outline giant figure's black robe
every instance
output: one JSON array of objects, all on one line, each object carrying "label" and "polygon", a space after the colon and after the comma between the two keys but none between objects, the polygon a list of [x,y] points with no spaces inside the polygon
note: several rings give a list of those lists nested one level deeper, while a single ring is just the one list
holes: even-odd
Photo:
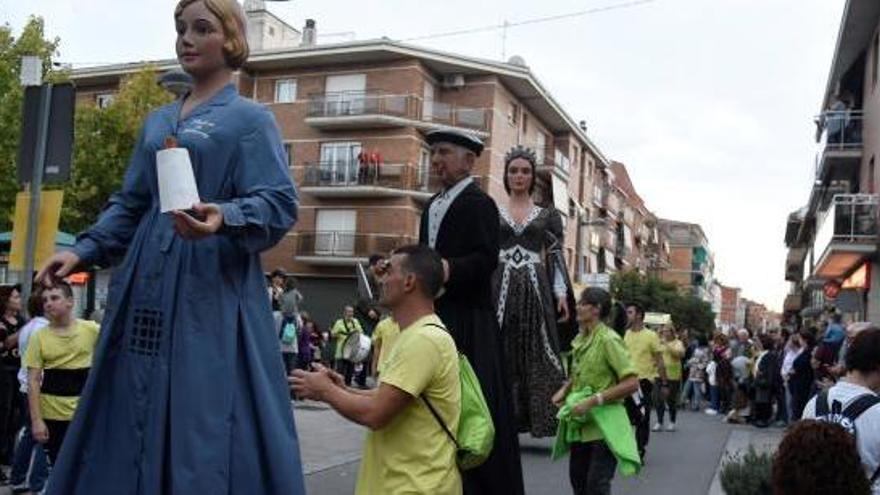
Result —
[{"label": "giant figure's black robe", "polygon": [[[451,204],[443,219],[437,236],[435,249],[450,264],[450,277],[445,286],[445,292],[436,302],[436,311],[452,334],[459,350],[467,356],[479,379],[495,424],[496,434],[493,451],[486,463],[475,469],[463,472],[464,492],[469,495],[519,495],[524,493],[518,440],[514,420],[500,332],[493,308],[491,281],[499,257],[499,215],[496,203],[473,182],[465,188]],[[428,245],[428,215],[435,196],[426,206],[422,214],[420,228],[420,243]]]}]

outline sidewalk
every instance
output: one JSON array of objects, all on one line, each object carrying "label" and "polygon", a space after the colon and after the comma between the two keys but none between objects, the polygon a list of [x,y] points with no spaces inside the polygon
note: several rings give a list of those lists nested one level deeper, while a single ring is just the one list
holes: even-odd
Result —
[{"label": "sidewalk", "polygon": [[299,440],[304,472],[306,476],[360,460],[365,429],[347,420],[324,404],[310,401],[298,401],[293,403],[296,424]]},{"label": "sidewalk", "polygon": [[755,447],[756,451],[761,452],[770,452],[775,451],[778,445],[781,440],[785,430],[781,428],[758,428],[742,425],[744,426],[736,426],[731,430],[726,443],[725,448],[717,467],[709,490],[708,495],[724,495],[720,482],[720,472],[724,462],[734,454],[746,452],[750,445]]}]

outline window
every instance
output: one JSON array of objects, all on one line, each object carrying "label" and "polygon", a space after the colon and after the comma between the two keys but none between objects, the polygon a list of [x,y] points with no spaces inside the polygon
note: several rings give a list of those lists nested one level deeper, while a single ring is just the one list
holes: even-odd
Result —
[{"label": "window", "polygon": [[350,256],[354,254],[357,212],[353,210],[317,210],[315,238],[315,255]]},{"label": "window", "polygon": [[290,103],[296,101],[297,83],[295,79],[285,79],[281,80],[277,80],[275,86],[275,103]]},{"label": "window", "polygon": [[287,159],[287,163],[288,167],[292,166],[293,162],[293,144],[289,142],[285,142],[284,144],[284,148]]},{"label": "window", "polygon": [[274,27],[270,26],[269,25],[267,30],[270,37],[275,35],[275,31]]},{"label": "window", "polygon": [[545,156],[546,141],[546,137],[543,133],[539,132],[536,139],[535,150],[538,163],[539,167],[544,164]]},{"label": "window", "polygon": [[111,105],[114,100],[115,96],[113,93],[101,93],[96,95],[96,103],[99,109],[105,109]]},{"label": "window", "polygon": [[523,111],[522,120],[522,135],[526,135],[528,131],[528,116],[529,115],[524,112]]},{"label": "window", "polygon": [[421,190],[428,190],[429,186],[431,165],[430,150],[426,148],[421,148],[420,153],[418,175],[418,185]]},{"label": "window", "polygon": [[868,183],[866,189],[869,194],[875,194],[876,190],[875,162],[875,157],[872,157],[869,164],[868,175]]},{"label": "window", "polygon": [[507,117],[509,125],[514,126],[516,125],[518,120],[519,108],[517,104],[511,101]]},{"label": "window", "polygon": [[358,142],[335,142],[321,144],[320,155],[321,182],[324,184],[341,185],[352,185],[357,183],[359,167],[358,156],[362,150],[362,145]]},{"label": "window", "polygon": [[363,114],[365,109],[366,78],[366,74],[347,74],[343,75],[333,75],[326,78],[325,86],[327,114],[331,116],[336,115],[356,115]]},{"label": "window", "polygon": [[566,172],[569,172],[570,168],[570,163],[568,157],[566,157],[560,149],[555,149],[555,163],[557,167]]}]

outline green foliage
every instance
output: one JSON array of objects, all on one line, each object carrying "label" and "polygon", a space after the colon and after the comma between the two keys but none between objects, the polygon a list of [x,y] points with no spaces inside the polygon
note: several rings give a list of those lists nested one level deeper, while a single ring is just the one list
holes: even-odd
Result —
[{"label": "green foliage", "polygon": [[720,480],[722,488],[726,495],[772,495],[771,482],[773,458],[772,453],[766,452],[758,453],[752,445],[745,454],[737,453],[727,459],[722,466],[720,474]]},{"label": "green foliage", "polygon": [[0,25],[0,231],[10,230],[16,194],[21,188],[17,180],[17,164],[21,125],[23,91],[19,81],[21,57],[25,55],[36,55],[42,59],[44,80],[56,82],[64,81],[66,74],[52,71],[52,59],[57,53],[59,39],[49,40],[45,39],[44,22],[40,17],[31,17],[17,39],[13,34],[12,29],[8,24]]},{"label": "green foliage", "polygon": [[123,81],[112,103],[105,110],[94,106],[79,106],[75,121],[75,141],[72,176],[70,181],[64,185],[65,197],[61,221],[61,229],[68,232],[79,232],[94,222],[110,195],[121,187],[122,179],[146,116],[154,109],[171,101],[173,97],[156,84],[157,70],[153,67],[146,67]]},{"label": "green foliage", "polygon": [[689,328],[693,334],[708,336],[714,329],[715,316],[709,304],[691,295],[682,294],[675,284],[663,281],[655,277],[647,277],[632,271],[614,273],[611,283],[611,291],[614,298],[625,303],[632,302],[637,302],[647,311],[652,312],[669,313],[672,317],[674,323],[677,328]]}]

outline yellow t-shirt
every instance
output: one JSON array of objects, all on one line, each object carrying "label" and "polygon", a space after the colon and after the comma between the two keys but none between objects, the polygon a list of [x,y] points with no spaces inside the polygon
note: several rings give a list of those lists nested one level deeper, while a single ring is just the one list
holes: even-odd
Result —
[{"label": "yellow t-shirt", "polygon": [[[69,333],[60,334],[52,330],[51,326],[40,329],[31,336],[24,359],[24,365],[28,368],[34,368],[43,370],[54,369],[68,370],[90,368],[99,331],[99,325],[93,322],[77,319]],[[40,394],[40,409],[44,419],[63,421],[71,420],[76,409],[79,396],[58,396],[47,394]]]},{"label": "yellow t-shirt", "polygon": [[623,338],[629,353],[632,361],[635,366],[639,379],[647,379],[652,381],[656,379],[658,375],[655,354],[660,352],[660,341],[657,333],[647,328],[637,331],[628,330]]},{"label": "yellow t-shirt", "polygon": [[381,372],[385,363],[396,340],[400,333],[399,325],[391,317],[386,317],[377,324],[372,337],[374,343],[381,343],[379,354],[377,360],[377,372]]},{"label": "yellow t-shirt", "polygon": [[680,381],[682,377],[682,363],[681,359],[685,353],[685,349],[683,343],[677,339],[671,341],[660,343],[661,353],[666,371],[667,379],[675,381]]},{"label": "yellow t-shirt", "polygon": [[429,494],[438,495],[458,495],[462,493],[461,479],[456,463],[456,448],[420,397],[425,395],[451,431],[457,432],[460,410],[460,384],[457,352],[453,339],[445,330],[431,325],[442,325],[441,320],[433,314],[420,319],[401,331],[387,359],[380,379],[382,384],[394,386],[412,396],[411,403],[381,430],[367,432],[356,490],[357,495]]}]

